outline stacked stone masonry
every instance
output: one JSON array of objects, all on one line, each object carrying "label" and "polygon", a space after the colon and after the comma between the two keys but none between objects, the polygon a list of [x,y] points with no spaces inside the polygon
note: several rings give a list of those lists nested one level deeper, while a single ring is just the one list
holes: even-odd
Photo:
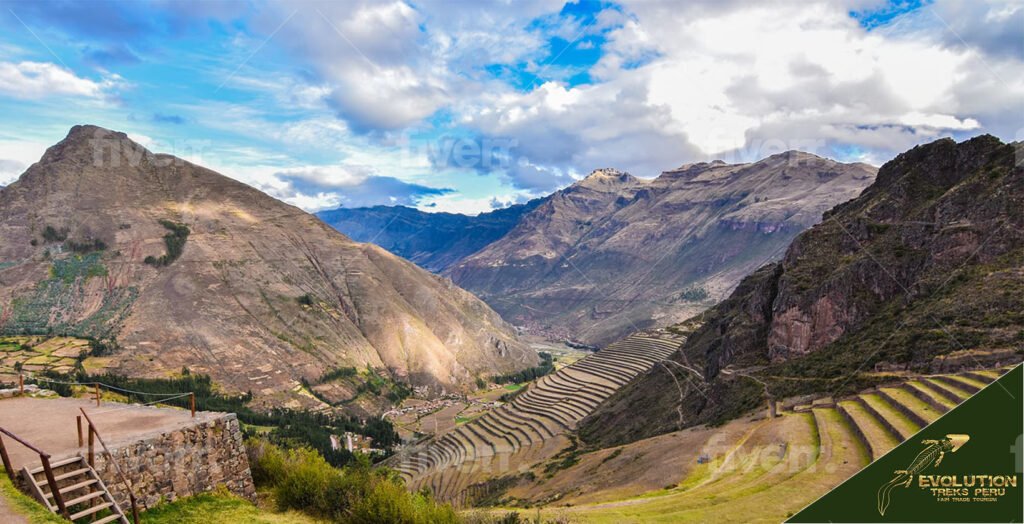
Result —
[{"label": "stacked stone masonry", "polygon": [[[151,508],[161,502],[211,491],[222,485],[235,495],[255,501],[255,490],[239,423],[235,414],[225,414],[218,418],[122,445],[112,446],[111,451],[132,485],[141,510]],[[114,466],[97,449],[96,470],[126,513],[130,507],[127,493]]]}]

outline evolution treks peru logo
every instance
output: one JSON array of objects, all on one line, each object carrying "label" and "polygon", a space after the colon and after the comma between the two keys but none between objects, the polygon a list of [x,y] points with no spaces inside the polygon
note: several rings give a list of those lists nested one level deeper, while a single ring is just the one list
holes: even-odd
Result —
[{"label": "evolution treks peru logo", "polygon": [[884,515],[891,501],[891,493],[894,488],[901,485],[905,488],[909,488],[914,480],[914,476],[925,470],[930,466],[938,467],[941,463],[946,452],[954,453],[971,439],[967,434],[951,434],[942,439],[934,440],[923,440],[922,444],[926,446],[905,470],[895,470],[893,479],[880,487],[877,493],[877,507],[880,515]]},{"label": "evolution treks peru logo", "polygon": [[969,434],[947,434],[945,438],[934,440],[922,440],[925,446],[906,469],[894,471],[894,477],[888,482],[880,487],[877,493],[877,507],[879,514],[884,516],[890,504],[893,491],[896,487],[910,488],[916,477],[918,489],[928,490],[937,502],[994,502],[1006,494],[1006,488],[1017,488],[1017,475],[992,475],[988,474],[950,475],[923,474],[929,467],[938,468],[942,462],[947,453],[954,453],[970,440]]}]

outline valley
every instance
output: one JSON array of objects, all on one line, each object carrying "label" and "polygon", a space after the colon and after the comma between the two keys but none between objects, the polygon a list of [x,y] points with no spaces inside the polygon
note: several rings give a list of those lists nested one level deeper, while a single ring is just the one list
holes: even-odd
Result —
[{"label": "valley", "polygon": [[0,520],[1,524],[572,524],[862,522],[1024,522],[1021,457],[1024,402],[1024,0],[774,0],[763,2],[652,0],[300,0],[0,0]]}]

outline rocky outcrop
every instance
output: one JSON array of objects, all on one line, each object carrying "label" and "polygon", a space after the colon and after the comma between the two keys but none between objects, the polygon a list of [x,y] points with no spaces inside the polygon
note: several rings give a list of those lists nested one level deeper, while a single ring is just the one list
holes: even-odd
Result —
[{"label": "rocky outcrop", "polygon": [[[987,134],[961,143],[946,139],[914,148],[882,166],[876,181],[857,198],[826,213],[822,222],[797,237],[780,262],[764,267],[743,281],[727,300],[700,316],[701,324],[673,358],[701,370],[701,395],[690,395],[681,402],[687,425],[726,420],[763,404],[766,395],[776,399],[792,395],[825,392],[833,395],[862,389],[879,378],[871,372],[951,370],[1007,364],[1024,359],[1024,179],[1024,144],[1006,144]],[[652,372],[624,388],[581,425],[581,434],[592,442],[607,445],[675,430],[674,414],[681,404],[666,373]]]},{"label": "rocky outcrop", "polygon": [[51,148],[14,183],[0,190],[0,309],[7,311],[0,332],[74,335],[105,340],[114,351],[104,356],[117,371],[132,375],[162,377],[186,367],[209,375],[229,393],[252,392],[259,402],[296,407],[320,405],[311,395],[301,393],[303,379],[314,384],[324,374],[342,367],[375,370],[393,380],[426,387],[435,393],[471,385],[477,376],[509,372],[537,364],[535,352],[517,340],[511,327],[484,303],[462,289],[374,245],[354,242],[305,212],[222,175],[168,155],[153,154],[121,134],[91,126],[75,126],[66,139]]},{"label": "rocky outcrop", "polygon": [[481,297],[511,322],[538,333],[600,346],[636,330],[667,325],[686,319],[728,295],[740,279],[767,261],[778,257],[795,235],[819,221],[822,213],[838,203],[853,198],[874,179],[875,168],[862,164],[843,164],[805,153],[787,152],[750,164],[727,164],[721,161],[685,165],[648,181],[611,169],[600,169],[570,187],[549,196],[504,236],[444,271],[456,282]]}]

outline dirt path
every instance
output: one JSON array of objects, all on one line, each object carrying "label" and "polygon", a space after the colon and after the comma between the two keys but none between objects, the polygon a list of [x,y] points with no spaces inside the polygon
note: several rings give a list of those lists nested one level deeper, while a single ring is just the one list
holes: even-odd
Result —
[{"label": "dirt path", "polygon": [[15,512],[3,494],[0,494],[0,522],[7,524],[28,524],[28,520],[20,514]]}]

